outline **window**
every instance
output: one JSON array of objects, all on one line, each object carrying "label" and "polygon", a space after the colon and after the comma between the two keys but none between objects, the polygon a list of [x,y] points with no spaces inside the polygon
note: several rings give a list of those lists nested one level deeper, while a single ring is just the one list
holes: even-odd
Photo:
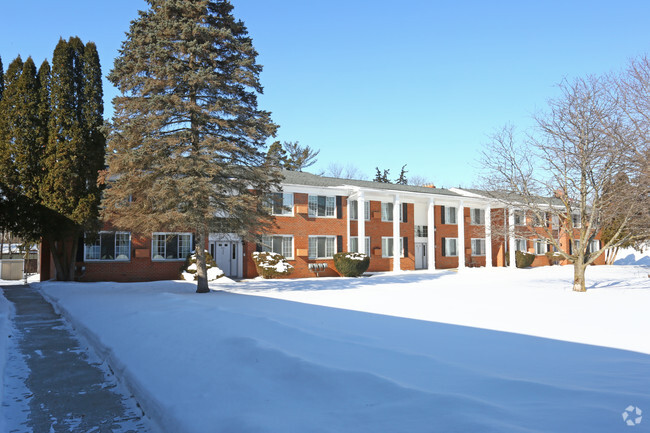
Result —
[{"label": "window", "polygon": [[444,206],[442,208],[442,216],[443,220],[440,222],[443,224],[457,224],[457,212],[456,207],[452,207]]},{"label": "window", "polygon": [[457,245],[457,239],[455,238],[443,238],[443,256],[448,257],[454,257],[458,256]]},{"label": "window", "polygon": [[317,196],[309,195],[308,200],[308,213],[309,217],[335,217],[336,202],[336,198],[333,196]]},{"label": "window", "polygon": [[97,237],[94,243],[89,245],[85,245],[84,250],[84,259],[89,261],[96,260],[107,260],[126,261],[130,260],[131,242],[131,234],[128,232],[100,232]]},{"label": "window", "polygon": [[573,228],[580,228],[581,226],[581,221],[580,214],[573,213],[571,217],[572,217],[572,220]]},{"label": "window", "polygon": [[535,240],[535,254],[538,255],[544,255],[548,249],[548,245],[546,241],[539,240]]},{"label": "window", "polygon": [[552,228],[553,229],[557,230],[559,227],[559,216],[554,214],[554,215],[551,216],[551,220]]},{"label": "window", "polygon": [[192,248],[192,235],[189,233],[154,233],[152,241],[152,260],[183,260],[189,256]]},{"label": "window", "polygon": [[[393,237],[382,237],[382,258],[388,258],[393,257]],[[404,239],[403,236],[400,240],[400,257],[404,257]]]},{"label": "window", "polygon": [[589,247],[587,251],[589,253],[593,253],[597,251],[601,248],[601,245],[600,240],[593,240],[589,243]]},{"label": "window", "polygon": [[308,251],[309,260],[310,259],[332,258],[335,252],[336,248],[336,236],[309,236]]},{"label": "window", "polygon": [[[393,214],[394,204],[390,202],[381,202],[381,220],[385,222],[393,222]],[[403,222],[402,206],[400,206],[399,211],[400,218],[400,222]]]},{"label": "window", "polygon": [[526,221],[524,212],[522,211],[515,211],[514,214],[514,224],[517,226],[522,226],[526,225]]},{"label": "window", "polygon": [[474,225],[484,225],[485,223],[485,211],[484,209],[476,208],[471,208],[470,210],[471,220],[471,224]]},{"label": "window", "polygon": [[546,221],[547,221],[547,217],[545,213],[541,213],[541,219],[537,214],[533,213],[532,218],[532,222],[534,227],[540,227],[544,226]]},{"label": "window", "polygon": [[283,256],[288,259],[293,259],[293,236],[289,235],[273,235],[271,236],[262,236],[262,251],[267,252],[272,252],[277,253]]},{"label": "window", "polygon": [[293,193],[281,193],[279,192],[270,194],[269,203],[270,211],[272,215],[293,215]]},{"label": "window", "polygon": [[471,247],[472,253],[471,251],[472,256],[485,256],[486,254],[485,245],[486,247],[485,239],[479,238],[475,239],[471,239]]},{"label": "window", "polygon": [[527,252],[527,241],[524,239],[516,239],[515,242],[515,251],[518,251]]},{"label": "window", "polygon": [[[350,252],[359,252],[358,243],[358,237],[350,237]],[[365,253],[366,255],[370,255],[370,237],[365,237]]]},{"label": "window", "polygon": [[[352,220],[357,220],[358,218],[358,201],[354,200],[349,202],[349,206],[350,218]],[[364,205],[364,219],[366,220],[370,220],[370,202],[365,200]]]},{"label": "window", "polygon": [[424,226],[415,225],[417,226],[414,226],[415,232],[415,237],[428,237],[428,226],[424,225]]}]

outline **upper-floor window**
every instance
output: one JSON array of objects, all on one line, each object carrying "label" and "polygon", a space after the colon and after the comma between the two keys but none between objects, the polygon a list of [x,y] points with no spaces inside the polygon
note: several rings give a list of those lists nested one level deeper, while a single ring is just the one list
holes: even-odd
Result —
[{"label": "upper-floor window", "polygon": [[457,224],[457,207],[443,206],[441,208],[441,224]]},{"label": "upper-floor window", "polygon": [[269,205],[271,214],[280,216],[285,215],[293,215],[293,193],[288,193],[277,192],[275,193],[271,193],[269,197]]},{"label": "upper-floor window", "polygon": [[559,227],[559,216],[554,214],[552,215],[551,216],[551,223],[552,229],[558,229]]},{"label": "upper-floor window", "polygon": [[537,227],[541,227],[546,225],[547,217],[546,213],[541,213],[538,215],[537,213],[533,213],[532,216],[532,222],[533,226]]},{"label": "upper-floor window", "polygon": [[514,224],[518,226],[522,226],[526,225],[526,221],[525,214],[523,211],[514,211]]},{"label": "upper-floor window", "polygon": [[576,213],[572,213],[571,218],[572,216],[572,220],[573,228],[580,228],[581,226],[581,221],[580,214]]},{"label": "upper-floor window", "polygon": [[[393,216],[394,204],[391,202],[381,202],[381,220],[385,222],[393,222]],[[400,222],[403,222],[403,207],[399,205],[399,214]]]},{"label": "upper-floor window", "polygon": [[190,255],[192,247],[192,233],[154,233],[152,241],[152,260],[184,260]]},{"label": "upper-floor window", "polygon": [[419,226],[421,225],[416,225],[414,226],[415,232],[415,237],[428,237],[428,227],[427,225]]},{"label": "upper-floor window", "polygon": [[308,253],[309,259],[319,259],[332,258],[336,250],[336,236],[309,236],[308,241]]},{"label": "upper-floor window", "polygon": [[[349,202],[349,205],[350,219],[355,220],[359,219],[358,218],[358,201],[354,200],[353,200]],[[364,205],[364,219],[366,220],[370,220],[370,202],[365,200]]]},{"label": "upper-floor window", "polygon": [[272,252],[280,254],[289,260],[293,258],[293,235],[272,235],[270,236],[262,236],[262,251],[268,252]]},{"label": "upper-floor window", "polygon": [[478,238],[474,239],[471,239],[471,255],[474,256],[485,256],[486,254],[486,240],[482,238]]},{"label": "upper-floor window", "polygon": [[84,259],[88,261],[99,260],[113,260],[126,261],[130,260],[131,242],[131,234],[128,232],[100,232],[97,237],[94,243],[84,246]]},{"label": "upper-floor window", "polygon": [[484,225],[485,223],[485,211],[484,209],[476,208],[471,208],[470,210],[471,220],[471,224],[474,225]]},{"label": "upper-floor window", "polygon": [[308,213],[309,217],[335,217],[336,209],[336,197],[332,196],[319,196],[309,195],[308,200]]}]

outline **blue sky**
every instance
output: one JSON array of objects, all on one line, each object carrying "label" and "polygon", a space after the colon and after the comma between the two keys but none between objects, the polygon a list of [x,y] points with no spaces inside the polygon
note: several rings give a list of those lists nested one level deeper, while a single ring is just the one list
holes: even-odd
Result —
[{"label": "blue sky", "polygon": [[[375,167],[388,168],[394,178],[405,163],[409,174],[427,177],[439,187],[471,186],[475,179],[476,158],[491,132],[508,122],[524,128],[532,124],[530,115],[544,108],[546,100],[556,95],[555,84],[565,78],[620,70],[631,57],[645,54],[650,48],[647,20],[650,15],[650,1],[430,1],[420,0],[384,1],[331,0],[324,2],[297,0],[233,0],[235,15],[246,23],[264,69],[261,80],[266,92],[260,99],[260,107],[272,112],[274,121],[281,126],[277,140],[296,141],[321,150],[318,163],[312,170],[326,169],[329,163],[351,163],[371,178]],[[78,0],[3,1],[0,31],[0,53],[5,67],[19,54],[33,57],[37,64],[50,57],[59,37],[77,36],[97,43],[105,76],[109,71],[130,22],[147,3],[141,0],[84,1]],[[116,91],[105,81],[105,109],[108,117],[112,112],[110,101]]]}]

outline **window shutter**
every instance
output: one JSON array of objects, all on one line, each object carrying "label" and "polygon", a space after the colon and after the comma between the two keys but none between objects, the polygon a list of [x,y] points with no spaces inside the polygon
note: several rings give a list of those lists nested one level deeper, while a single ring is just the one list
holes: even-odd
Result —
[{"label": "window shutter", "polygon": [[408,212],[407,214],[408,207],[407,203],[403,203],[402,206],[402,213],[403,219],[402,217],[402,222],[407,223],[408,221]]},{"label": "window shutter", "polygon": [[342,219],[342,196],[336,196],[336,213],[337,219]]},{"label": "window shutter", "polygon": [[[441,206],[441,224],[445,224],[445,206]],[[443,255],[444,257],[444,252]]]},{"label": "window shutter", "polygon": [[84,248],[85,244],[84,240],[84,236],[83,234],[79,236],[78,243],[78,247],[76,255],[76,261],[79,262],[83,262],[84,260]]},{"label": "window shutter", "polygon": [[256,243],[256,252],[262,252],[263,250],[262,244],[260,243]]},{"label": "window shutter", "polygon": [[441,238],[441,252],[443,257],[447,256],[446,255],[446,238],[442,237],[444,238]]},{"label": "window shutter", "polygon": [[573,254],[573,240],[570,239],[569,242],[569,253],[570,255]]},{"label": "window shutter", "polygon": [[552,245],[549,243],[547,243],[547,252],[551,252]]},{"label": "window shutter", "polygon": [[337,235],[336,241],[337,243],[337,253],[339,253],[343,252],[343,236],[341,235]]},{"label": "window shutter", "polygon": [[192,254],[196,252],[196,236],[194,233],[191,237],[192,239],[191,250],[190,254]]},{"label": "window shutter", "polygon": [[409,238],[404,236],[403,241],[404,257],[408,257],[408,250],[409,252],[408,246],[408,242]]}]

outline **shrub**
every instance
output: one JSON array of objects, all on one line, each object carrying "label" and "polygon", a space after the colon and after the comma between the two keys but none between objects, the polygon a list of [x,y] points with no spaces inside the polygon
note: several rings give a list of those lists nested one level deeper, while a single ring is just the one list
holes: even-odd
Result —
[{"label": "shrub", "polygon": [[[184,266],[181,272],[181,277],[187,281],[196,281],[198,277],[196,274],[198,269],[196,254],[192,254],[186,258]],[[208,281],[213,281],[224,276],[224,272],[218,268],[213,258],[206,249],[205,253],[206,257],[207,277]]]},{"label": "shrub", "polygon": [[350,252],[334,253],[334,264],[338,272],[345,277],[357,277],[363,274],[369,267],[370,258],[366,254]]},{"label": "shrub", "polygon": [[257,271],[259,275],[266,279],[288,276],[294,271],[294,267],[290,264],[288,262],[285,257],[277,253],[271,252],[253,252],[252,258],[256,266]]},{"label": "shrub", "polygon": [[515,252],[516,266],[518,268],[525,268],[530,267],[533,262],[534,261],[536,256],[534,254],[526,252],[518,251]]},{"label": "shrub", "polygon": [[549,262],[549,265],[555,265],[559,263],[562,259],[562,257],[559,253],[550,251],[545,253],[546,256]]}]

